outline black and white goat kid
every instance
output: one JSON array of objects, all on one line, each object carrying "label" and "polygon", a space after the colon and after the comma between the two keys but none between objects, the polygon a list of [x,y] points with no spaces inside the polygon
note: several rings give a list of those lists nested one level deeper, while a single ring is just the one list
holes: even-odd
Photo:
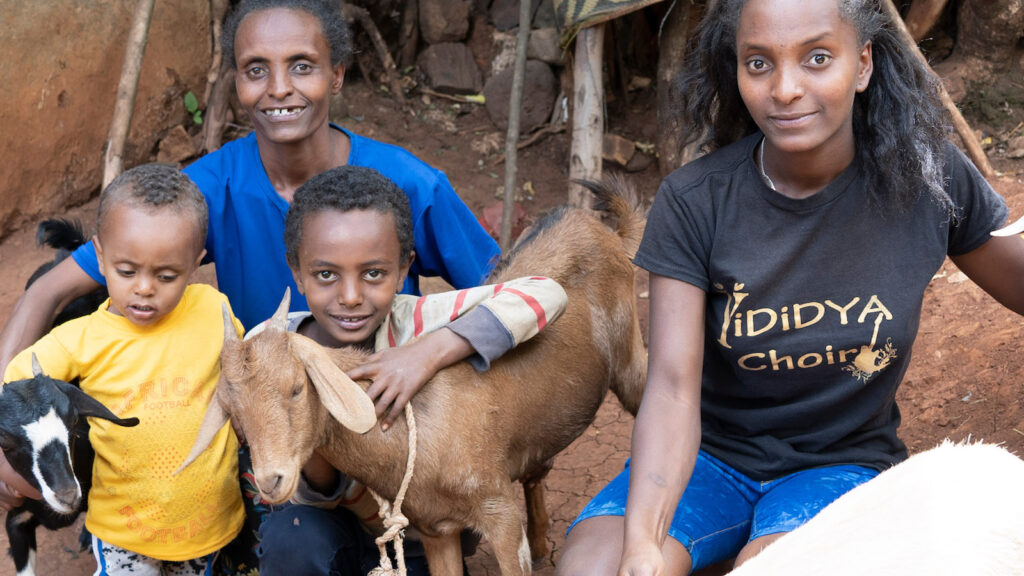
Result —
[{"label": "black and white goat kid", "polygon": [[36,546],[35,529],[40,525],[53,530],[71,525],[85,506],[90,485],[94,453],[88,440],[89,426],[86,417],[101,418],[122,426],[136,426],[140,421],[136,418],[121,419],[99,402],[72,384],[45,376],[34,354],[32,358],[33,377],[8,383],[0,387],[0,445],[12,467],[43,495],[42,501],[25,498],[24,504],[6,513],[6,529],[18,576],[33,574]]},{"label": "black and white goat kid", "polygon": [[[83,416],[94,416],[109,419],[115,416],[72,384],[39,376],[10,385],[0,390],[0,444],[13,468],[29,482],[43,493],[44,501],[26,499],[23,504],[7,513],[6,528],[10,545],[9,551],[19,576],[34,574],[34,558],[36,550],[35,529],[40,525],[53,530],[71,525],[84,507],[89,488],[94,454],[88,440],[89,425]],[[48,219],[38,224],[35,243],[57,250],[52,260],[41,265],[27,280],[26,289],[88,240],[79,222],[62,219]],[[33,460],[32,437],[24,424],[43,422],[39,418],[50,413],[49,407],[57,420],[49,420],[65,431],[56,435],[62,438],[49,449],[53,454]],[[54,319],[53,325],[91,313],[108,297],[104,286],[70,302]],[[82,551],[89,546],[89,534],[83,530],[80,540]],[[39,425],[32,427],[37,440],[46,438]],[[138,423],[126,420],[124,425],[134,425]],[[61,454],[59,466],[53,459]]]}]

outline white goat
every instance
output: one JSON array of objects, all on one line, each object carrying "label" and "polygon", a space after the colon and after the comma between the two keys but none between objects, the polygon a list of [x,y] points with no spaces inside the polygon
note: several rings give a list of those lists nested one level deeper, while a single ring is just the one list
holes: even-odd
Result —
[{"label": "white goat", "polygon": [[1024,576],[1024,461],[1000,447],[992,444],[957,444],[947,441],[936,448],[917,454],[842,496],[802,526],[773,543],[734,571],[729,576]]},{"label": "white goat", "polygon": [[[418,428],[417,460],[402,510],[420,532],[432,575],[462,575],[459,533],[464,528],[474,529],[490,541],[503,576],[530,574],[530,553],[512,482],[543,470],[547,461],[578,437],[591,423],[610,386],[629,411],[638,405],[646,373],[646,356],[636,314],[632,257],[643,228],[643,218],[620,195],[595,185],[595,193],[618,222],[614,232],[585,210],[563,209],[541,220],[523,237],[491,278],[495,283],[527,275],[543,275],[558,281],[569,295],[567,310],[539,334],[496,361],[487,372],[479,373],[464,362],[441,371],[412,399]],[[302,464],[316,451],[343,472],[392,500],[402,481],[408,452],[406,423],[400,420],[385,433],[378,427],[368,396],[342,372],[363,362],[366,355],[351,349],[326,350],[301,335],[285,332],[286,300],[265,332],[241,343],[228,329],[222,355],[222,379],[190,458],[204,449],[210,430],[220,429],[228,412],[250,443],[256,482],[265,501],[284,502],[296,489]]]}]

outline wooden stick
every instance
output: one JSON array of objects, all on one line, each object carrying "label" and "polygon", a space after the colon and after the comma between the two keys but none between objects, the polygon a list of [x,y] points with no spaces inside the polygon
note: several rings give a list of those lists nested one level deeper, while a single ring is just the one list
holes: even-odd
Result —
[{"label": "wooden stick", "polygon": [[503,253],[508,253],[512,240],[511,232],[515,201],[517,166],[517,143],[519,134],[523,88],[527,56],[527,47],[530,34],[532,1],[520,0],[519,26],[509,108],[509,119],[506,137],[506,157],[503,208],[499,244]]},{"label": "wooden stick", "polygon": [[347,19],[358,20],[361,26],[368,33],[387,75],[390,89],[395,98],[402,107],[406,107],[406,100],[396,66],[378,29],[366,9],[347,2],[343,5],[343,13]]},{"label": "wooden stick", "polygon": [[102,186],[104,188],[123,171],[123,153],[132,118],[143,57],[147,41],[149,25],[156,0],[137,0],[134,12],[120,78],[112,122],[109,131],[105,156]]},{"label": "wooden stick", "polygon": [[[993,177],[995,173],[978,139],[950,96],[940,80],[938,85],[940,100],[951,116],[956,131],[962,140],[966,149],[967,154],[984,177],[989,178]],[[892,0],[883,0],[882,5],[894,22],[900,35],[909,48],[913,50],[916,55],[927,69],[934,73],[923,54],[920,50],[907,28]]]},{"label": "wooden stick", "polygon": [[[533,132],[529,137],[518,142],[516,146],[517,151],[532,145],[548,134],[560,133],[565,131],[565,124],[547,124]],[[498,165],[505,161],[506,154],[503,153],[493,161],[493,165]]]},{"label": "wooden stick", "polygon": [[595,180],[601,178],[603,138],[603,92],[602,55],[604,31],[603,24],[581,29],[575,40],[576,44],[573,65],[573,102],[569,194],[568,201],[571,206],[590,208],[590,196],[587,190],[573,181],[579,179]]},{"label": "wooden stick", "polygon": [[228,9],[228,0],[210,0],[211,54],[211,63],[207,75],[207,83],[203,96],[202,103],[208,107],[214,85],[220,76],[221,61],[223,57],[221,41],[223,21]]},{"label": "wooden stick", "polygon": [[212,50],[211,65],[207,74],[207,85],[204,93],[203,102],[206,107],[203,117],[202,136],[202,152],[209,152],[218,149],[222,143],[222,136],[225,127],[230,98],[234,85],[233,69],[224,62],[221,44],[223,21],[229,7],[228,0],[210,0],[210,15]]}]

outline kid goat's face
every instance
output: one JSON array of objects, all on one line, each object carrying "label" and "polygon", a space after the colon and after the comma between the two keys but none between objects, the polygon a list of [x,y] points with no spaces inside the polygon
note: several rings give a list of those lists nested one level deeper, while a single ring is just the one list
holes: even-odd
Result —
[{"label": "kid goat's face", "polygon": [[146,209],[120,204],[112,207],[100,231],[94,239],[100,270],[106,279],[111,302],[108,311],[125,317],[135,325],[145,326],[155,324],[175,308],[186,289],[190,275],[200,264],[205,251],[197,246],[198,226],[191,214],[178,212],[173,209]]},{"label": "kid goat's face", "polygon": [[338,347],[357,345],[372,348],[376,330],[384,321],[390,311],[395,294],[401,290],[411,262],[403,263],[393,215],[372,210],[325,210],[304,217],[298,255],[299,269],[293,271],[299,291],[304,294],[316,322],[305,334],[325,346]]},{"label": "kid goat's face", "polygon": [[853,101],[856,93],[866,89],[872,72],[872,52],[870,43],[860,44],[856,28],[841,19],[837,0],[749,0],[742,10],[736,36],[738,86],[743,100],[754,121],[765,134],[772,147],[789,152],[821,151],[825,149],[838,154],[852,154],[854,143],[852,124]]}]

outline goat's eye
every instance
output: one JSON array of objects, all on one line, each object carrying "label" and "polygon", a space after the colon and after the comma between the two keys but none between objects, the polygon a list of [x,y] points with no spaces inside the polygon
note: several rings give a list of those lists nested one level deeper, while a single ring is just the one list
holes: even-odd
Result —
[{"label": "goat's eye", "polygon": [[304,390],[304,386],[296,386],[292,391],[292,398],[296,398],[300,396]]}]

